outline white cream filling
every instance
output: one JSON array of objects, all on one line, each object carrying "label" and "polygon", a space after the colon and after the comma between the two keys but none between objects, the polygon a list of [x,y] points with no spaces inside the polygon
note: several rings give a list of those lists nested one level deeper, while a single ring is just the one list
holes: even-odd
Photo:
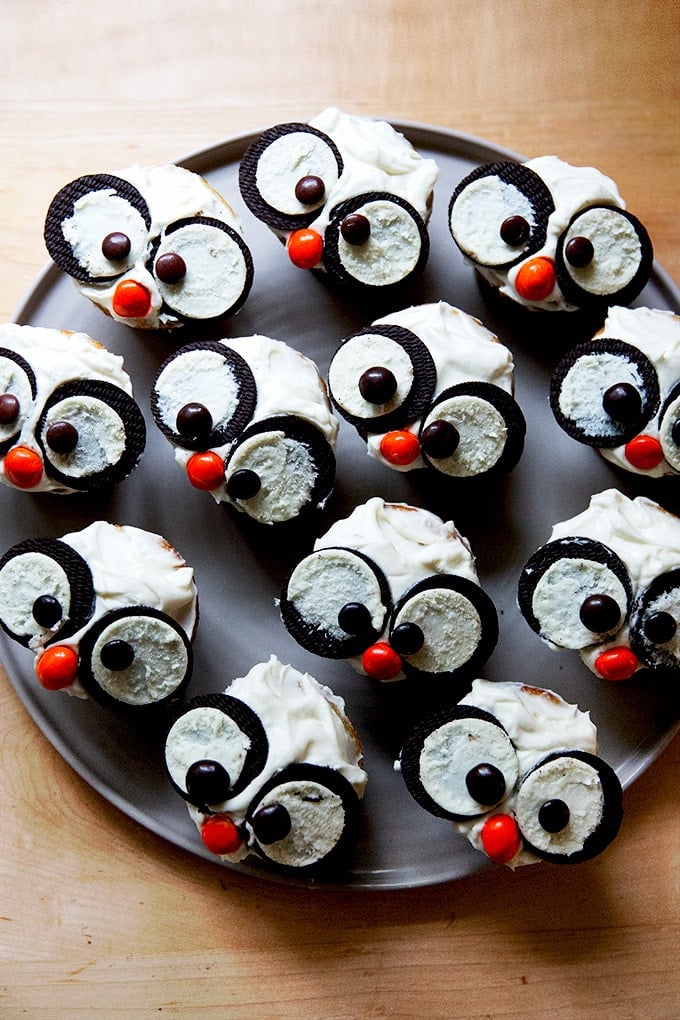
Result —
[{"label": "white cream filling", "polygon": [[348,636],[338,623],[338,613],[348,603],[358,602],[368,610],[373,629],[381,631],[386,611],[377,577],[369,565],[362,559],[343,549],[320,549],[297,565],[288,582],[287,595],[289,601],[294,604],[304,620],[312,626],[321,628],[337,640],[344,639]]},{"label": "white cream filling", "polygon": [[459,445],[450,457],[433,459],[438,470],[447,475],[458,477],[470,477],[491,469],[502,456],[507,439],[507,428],[503,417],[494,405],[479,397],[463,395],[440,401],[424,423],[424,427],[438,420],[443,420],[453,425],[459,435]]},{"label": "white cream filling", "polygon": [[[89,395],[69,397],[52,406],[45,420],[42,437],[50,461],[57,469],[74,478],[87,477],[119,462],[126,449],[126,434],[123,422],[114,409],[107,403]],[[65,418],[78,432],[78,441],[73,451],[66,454],[56,453],[47,447],[47,432],[50,426]]]},{"label": "white cream filling", "polygon": [[640,265],[641,257],[641,247],[638,235],[633,225],[627,218],[608,208],[595,208],[582,214],[566,233],[564,243],[565,249],[571,239],[580,236],[586,236],[593,242],[594,258],[585,268],[574,268],[565,260],[565,268],[578,285],[589,293],[601,296],[621,290],[631,282]]},{"label": "white cream filling", "polygon": [[[94,678],[106,694],[127,705],[141,706],[155,703],[171,695],[183,681],[188,665],[187,649],[179,634],[158,618],[139,615],[119,618],[104,629],[93,646],[91,667]],[[104,666],[100,658],[104,644],[116,640],[124,640],[134,648],[134,659],[130,666],[122,670],[112,670]]]},{"label": "white cream filling", "polygon": [[261,799],[257,809],[280,804],[286,811],[292,824],[289,834],[280,840],[265,845],[261,848],[268,858],[284,866],[300,867],[315,863],[327,855],[336,845],[342,836],[345,824],[345,813],[342,799],[330,790],[313,782],[300,780],[284,783],[276,787]]},{"label": "white cream filling", "polygon": [[[601,822],[604,809],[604,797],[598,772],[592,766],[576,758],[567,756],[545,763],[525,778],[519,790],[515,807],[517,820],[523,835],[538,850],[557,854],[570,855],[581,850],[586,839],[594,833]],[[569,810],[569,821],[562,831],[554,833],[547,832],[539,822],[539,810],[545,802],[554,799],[562,800]]]},{"label": "white cream filling", "polygon": [[[0,572],[0,615],[8,628],[19,636],[30,636],[29,647],[35,650],[43,646],[62,625],[67,622],[71,601],[70,583],[65,571],[54,559],[40,552],[26,552],[7,561]],[[44,595],[49,595],[57,599],[62,608],[63,615],[54,628],[45,628],[38,624],[33,616],[33,607],[35,600]]]},{"label": "white cream filling", "polygon": [[[328,195],[332,193],[338,181],[338,169],[335,155],[324,139],[310,132],[287,132],[268,145],[258,160],[256,175],[256,186],[263,200],[274,209],[285,215],[303,215],[324,204]],[[295,187],[302,178],[311,175],[321,178],[325,186],[325,194],[313,205],[301,203],[295,196]]]},{"label": "white cream filling", "polygon": [[455,671],[469,661],[479,646],[482,634],[482,622],[474,605],[463,595],[449,588],[431,588],[423,591],[410,598],[396,617],[394,623],[395,627],[407,622],[417,625],[426,637],[423,646],[419,651],[407,656],[409,664],[415,668],[427,672]]},{"label": "white cream filling", "polygon": [[[98,189],[82,196],[74,203],[72,215],[62,223],[62,234],[78,263],[92,277],[110,277],[128,271],[136,261],[144,258],[148,252],[148,235],[146,223],[138,210],[122,196],[111,189]],[[120,261],[108,259],[102,252],[102,243],[109,233],[121,232],[129,239],[131,246],[129,254]]]},{"label": "white cream filling", "polygon": [[407,210],[393,202],[375,200],[361,206],[356,212],[369,220],[371,229],[369,239],[362,244],[354,245],[346,242],[340,233],[338,243],[338,254],[344,270],[361,283],[370,286],[387,286],[403,281],[415,268],[421,253],[422,243],[417,224]]},{"label": "white cream filling", "polygon": [[185,712],[172,726],[166,739],[165,750],[166,765],[174,783],[186,793],[186,778],[189,767],[197,761],[206,760],[218,762],[226,771],[232,787],[237,781],[242,771],[251,742],[232,717],[218,708],[207,706],[200,706]]},{"label": "white cream filling", "polygon": [[614,599],[620,610],[620,622],[609,633],[616,631],[624,620],[627,606],[626,592],[622,584],[609,567],[604,564],[585,559],[565,558],[554,563],[543,573],[533,593],[532,609],[541,627],[542,636],[554,645],[574,649],[579,649],[591,644],[596,635],[581,623],[579,611],[584,599],[593,594],[606,595]]},{"label": "white cream filling", "polygon": [[156,260],[164,254],[173,253],[182,256],[187,268],[186,275],[176,283],[170,284],[158,279],[157,284],[160,294],[173,311],[184,316],[202,319],[214,318],[224,313],[235,304],[243,292],[247,279],[247,266],[241,249],[235,240],[223,230],[201,223],[191,223],[167,235],[158,250]]},{"label": "white cream filling", "polygon": [[644,384],[637,366],[623,355],[607,353],[593,353],[583,355],[573,364],[564,377],[559,394],[559,406],[562,413],[582,428],[592,434],[599,433],[604,438],[619,432],[619,427],[604,411],[602,403],[603,395],[610,386],[621,383],[629,383],[644,397]]},{"label": "white cream filling", "polygon": [[241,469],[254,472],[260,480],[261,486],[257,494],[246,500],[229,500],[248,512],[250,516],[262,523],[274,523],[289,520],[298,515],[303,508],[309,504],[317,477],[316,465],[307,447],[301,443],[279,431],[256,434],[242,442],[236,449],[228,465],[228,478]]},{"label": "white cream filling", "polygon": [[156,381],[155,392],[159,414],[168,428],[176,433],[178,412],[188,403],[197,402],[206,407],[211,415],[214,429],[223,428],[233,417],[238,406],[238,387],[231,368],[222,355],[217,351],[200,348],[182,354],[168,362]]},{"label": "white cream filling", "polygon": [[450,222],[452,232],[469,257],[482,265],[498,266],[511,261],[519,255],[521,249],[507,244],[501,237],[499,227],[508,217],[521,216],[533,228],[535,221],[533,208],[528,198],[517,187],[494,176],[484,176],[468,185],[453,205]]},{"label": "white cream filling", "polygon": [[[339,347],[331,362],[329,370],[329,385],[335,399],[348,414],[369,420],[374,417],[385,414],[400,406],[408,396],[413,384],[414,374],[413,363],[403,347],[387,336],[377,333],[367,333],[351,337]],[[359,382],[364,372],[373,367],[387,368],[394,377],[397,384],[396,392],[390,400],[377,405],[364,399],[359,388]]]}]

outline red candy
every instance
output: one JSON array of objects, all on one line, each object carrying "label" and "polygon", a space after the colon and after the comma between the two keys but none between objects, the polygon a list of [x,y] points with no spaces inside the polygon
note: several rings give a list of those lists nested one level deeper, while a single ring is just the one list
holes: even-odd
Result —
[{"label": "red candy", "polygon": [[201,836],[205,846],[210,852],[220,855],[235,853],[242,843],[242,837],[239,829],[231,818],[226,815],[213,815],[208,817],[201,827]]},{"label": "red candy", "polygon": [[78,654],[72,647],[64,645],[57,645],[46,649],[36,663],[35,670],[38,681],[46,690],[59,690],[71,685],[76,678],[78,666]]},{"label": "red candy", "polygon": [[302,228],[291,233],[287,242],[287,249],[290,260],[299,268],[310,269],[317,265],[321,259],[323,252],[323,239],[317,231],[307,228]]},{"label": "red candy", "polygon": [[485,823],[481,832],[481,840],[486,853],[495,863],[507,864],[515,857],[521,847],[521,839],[515,819],[511,815],[503,814],[491,816]]},{"label": "red candy", "polygon": [[193,454],[188,461],[186,470],[190,482],[195,488],[206,491],[217,488],[224,480],[224,462],[219,455],[211,451],[205,451]]},{"label": "red candy", "polygon": [[381,681],[387,681],[395,679],[402,670],[402,660],[398,653],[386,642],[379,642],[366,649],[362,657],[362,666],[368,676]]},{"label": "red candy", "polygon": [[635,437],[626,444],[624,451],[626,459],[634,467],[640,470],[651,470],[660,464],[664,458],[663,450],[659,440],[652,436],[642,434]]},{"label": "red candy", "polygon": [[116,287],[113,298],[112,306],[115,314],[125,318],[145,318],[151,309],[152,303],[151,296],[147,288],[132,279],[127,279],[120,282]]},{"label": "red candy", "polygon": [[556,280],[553,260],[546,257],[539,256],[522,265],[517,274],[515,281],[515,288],[520,297],[529,301],[541,301],[548,297],[554,289]]},{"label": "red candy", "polygon": [[4,465],[5,476],[20,489],[31,489],[39,483],[43,472],[43,466],[41,458],[38,453],[28,447],[18,446],[9,450],[5,458]]},{"label": "red candy", "polygon": [[380,444],[380,451],[383,457],[391,464],[399,466],[405,466],[416,460],[420,453],[420,444],[416,435],[406,430],[399,430],[386,433]]},{"label": "red candy", "polygon": [[611,681],[619,681],[629,679],[636,670],[639,664],[637,657],[631,649],[625,646],[608,648],[598,656],[594,663],[596,671],[605,679]]}]

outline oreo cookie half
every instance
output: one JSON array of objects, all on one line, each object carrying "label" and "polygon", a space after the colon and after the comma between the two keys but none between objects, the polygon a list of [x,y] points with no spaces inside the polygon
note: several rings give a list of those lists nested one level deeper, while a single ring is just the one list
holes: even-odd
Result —
[{"label": "oreo cookie half", "polygon": [[14,351],[0,346],[0,399],[4,398],[5,409],[0,420],[0,456],[4,455],[11,447],[20,433],[25,419],[37,393],[37,383],[34,371],[26,360]]},{"label": "oreo cookie half", "polygon": [[671,680],[680,679],[680,567],[657,576],[649,586],[639,594],[632,608],[630,618],[630,637],[631,647],[641,662],[650,668],[666,672]]}]

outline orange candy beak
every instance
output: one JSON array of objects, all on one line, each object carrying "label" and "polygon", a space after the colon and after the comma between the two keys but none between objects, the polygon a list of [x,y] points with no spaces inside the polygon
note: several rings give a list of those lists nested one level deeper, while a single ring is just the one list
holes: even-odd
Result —
[{"label": "orange candy beak", "polygon": [[505,814],[498,814],[491,817],[485,822],[481,832],[481,839],[486,854],[496,863],[507,864],[515,857],[521,846],[521,839],[515,819],[511,815]]},{"label": "orange candy beak", "polygon": [[541,302],[550,295],[554,289],[556,281],[554,263],[552,259],[542,256],[538,256],[523,264],[520,268],[515,279],[515,288],[520,297],[528,301]]},{"label": "orange candy beak", "polygon": [[41,481],[43,470],[42,459],[37,452],[27,447],[18,446],[9,450],[4,461],[4,471],[6,476],[13,484],[22,489],[29,489],[35,487]]},{"label": "orange candy beak", "polygon": [[193,454],[188,461],[186,469],[189,480],[192,486],[200,490],[207,491],[215,489],[224,481],[225,473],[223,460],[219,455],[211,451],[205,451]]},{"label": "orange candy beak", "polygon": [[78,654],[72,647],[64,645],[55,645],[46,649],[37,661],[35,668],[37,679],[46,690],[59,690],[69,686],[75,681],[78,669]]},{"label": "orange candy beak", "polygon": [[600,653],[594,664],[597,673],[605,679],[611,681],[619,681],[629,679],[638,668],[639,662],[634,652],[626,646],[620,646],[607,649]]},{"label": "orange candy beak", "polygon": [[124,279],[118,283],[115,289],[112,304],[115,314],[124,318],[143,318],[147,316],[152,306],[151,294],[146,287],[134,280]]},{"label": "orange candy beak", "polygon": [[362,666],[367,675],[376,680],[385,681],[394,680],[402,670],[402,661],[400,656],[387,642],[378,642],[364,651],[362,658]]},{"label": "orange candy beak", "polygon": [[309,228],[304,228],[292,232],[288,238],[287,249],[290,260],[299,268],[306,269],[314,268],[321,260],[323,253],[323,239],[317,231]]},{"label": "orange candy beak", "polygon": [[420,454],[420,442],[415,434],[406,430],[395,430],[385,434],[380,443],[380,454],[391,464],[398,466],[405,466],[414,462]]},{"label": "orange candy beak", "polygon": [[626,460],[634,467],[640,470],[650,470],[658,466],[664,459],[663,449],[659,440],[652,436],[642,434],[635,437],[627,443],[624,449]]}]

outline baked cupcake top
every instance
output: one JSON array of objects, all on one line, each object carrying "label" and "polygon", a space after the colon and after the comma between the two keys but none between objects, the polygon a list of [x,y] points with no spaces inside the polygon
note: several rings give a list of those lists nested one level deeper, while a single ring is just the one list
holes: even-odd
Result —
[{"label": "baked cupcake top", "polygon": [[143,329],[169,329],[194,321],[211,321],[234,314],[243,305],[252,284],[253,268],[251,253],[244,240],[237,215],[227,201],[199,175],[170,163],[151,167],[132,166],[114,174],[93,174],[80,177],[63,187],[52,200],[46,216],[44,234],[48,252],[59,268],[71,276],[79,292],[120,323]]},{"label": "baked cupcake top", "polygon": [[0,560],[0,623],[10,637],[34,651],[37,680],[48,690],[60,689],[79,697],[91,697],[110,708],[131,711],[168,704],[181,694],[189,680],[192,666],[191,641],[198,621],[197,595],[193,570],[164,538],[140,528],[97,521],[80,531],[64,535],[61,539],[28,539],[10,548]]},{"label": "baked cupcake top", "polygon": [[605,459],[621,469],[649,477],[680,475],[680,317],[671,311],[641,307],[633,309],[616,306],[609,309],[604,325],[592,340],[575,346],[558,364],[551,381],[550,401],[557,423],[576,440],[597,449]]},{"label": "baked cupcake top", "polygon": [[373,497],[335,524],[315,542],[314,551],[299,562],[289,579],[280,601],[283,623],[295,639],[307,650],[328,658],[347,659],[357,671],[384,682],[404,679],[455,682],[490,656],[498,637],[497,614],[491,599],[480,587],[470,546],[451,521],[446,523],[430,511]]},{"label": "baked cupcake top", "polygon": [[236,678],[222,694],[201,695],[191,701],[170,728],[165,745],[166,768],[174,788],[184,799],[208,849],[226,861],[237,862],[254,853],[279,868],[298,870],[335,864],[348,849],[358,823],[358,804],[367,783],[359,739],[345,713],[344,702],[327,687],[272,655],[267,662],[257,663],[244,677]]},{"label": "baked cupcake top", "polygon": [[385,316],[342,342],[329,366],[329,388],[336,410],[365,437],[369,455],[385,465],[402,472],[426,467],[447,477],[462,478],[488,476],[510,470],[521,456],[526,426],[522,413],[513,396],[514,377],[512,353],[477,319],[442,301],[408,308]]},{"label": "baked cupcake top", "polygon": [[542,156],[524,163],[498,162],[485,165],[469,173],[454,191],[449,207],[449,226],[453,238],[466,259],[492,287],[516,303],[532,310],[573,311],[580,309],[605,309],[608,304],[629,304],[647,283],[652,268],[653,250],[647,231],[637,218],[629,213],[615,183],[595,168],[573,166],[554,156]]},{"label": "baked cupcake top", "polygon": [[15,489],[62,494],[106,490],[126,477],[136,466],[146,444],[146,430],[142,412],[133,398],[131,381],[123,366],[123,359],[83,333],[9,323],[0,326],[0,480]]},{"label": "baked cupcake top", "polygon": [[646,497],[628,498],[616,489],[609,489],[594,495],[585,511],[554,526],[549,541],[535,552],[521,572],[518,589],[519,607],[528,623],[550,646],[578,650],[584,662],[594,674],[608,680],[624,680],[644,668],[675,681],[680,675],[680,519]]}]

